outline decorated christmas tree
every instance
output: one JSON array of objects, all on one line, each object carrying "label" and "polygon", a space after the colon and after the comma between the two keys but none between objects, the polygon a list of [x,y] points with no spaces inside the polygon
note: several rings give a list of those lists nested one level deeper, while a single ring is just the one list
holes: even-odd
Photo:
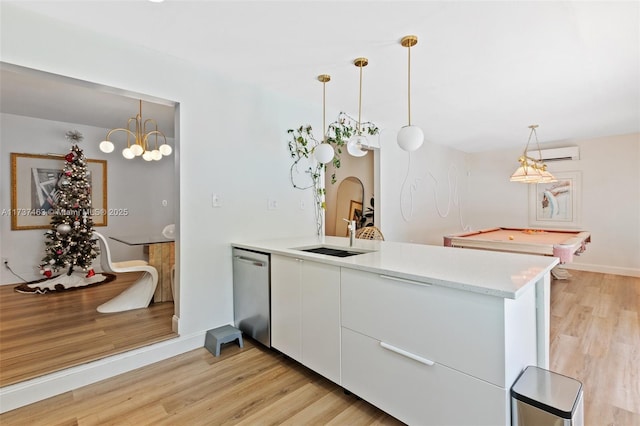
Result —
[{"label": "decorated christmas tree", "polygon": [[95,272],[91,268],[92,261],[96,258],[99,252],[96,241],[92,238],[93,228],[90,173],[87,168],[86,159],[82,150],[76,143],[82,141],[82,135],[77,132],[67,132],[67,139],[74,143],[69,153],[64,157],[65,161],[63,170],[57,184],[57,189],[54,196],[55,201],[54,212],[51,219],[51,229],[46,232],[45,250],[46,254],[40,266],[43,274],[48,277],[62,269],[66,269],[69,277],[77,268],[87,272],[87,277],[93,276]]}]

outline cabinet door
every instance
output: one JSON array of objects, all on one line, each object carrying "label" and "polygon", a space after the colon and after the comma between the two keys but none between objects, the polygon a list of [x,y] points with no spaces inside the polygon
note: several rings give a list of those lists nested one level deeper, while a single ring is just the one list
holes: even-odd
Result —
[{"label": "cabinet door", "polygon": [[303,364],[336,383],[340,384],[340,267],[305,261],[302,268],[301,292],[302,296],[302,354]]},{"label": "cabinet door", "polygon": [[301,327],[301,293],[300,288],[302,260],[285,256],[271,255],[271,315],[272,337],[272,346],[297,361],[302,362],[301,338],[302,334]]}]

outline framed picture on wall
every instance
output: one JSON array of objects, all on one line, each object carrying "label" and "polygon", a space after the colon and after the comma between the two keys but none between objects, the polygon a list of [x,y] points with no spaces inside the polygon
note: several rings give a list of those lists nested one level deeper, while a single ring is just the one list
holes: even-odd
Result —
[{"label": "framed picture on wall", "polygon": [[[63,156],[15,153],[11,153],[11,211],[2,213],[11,215],[11,230],[46,229],[50,227],[51,218],[56,202],[56,194],[59,190],[57,184],[63,172],[65,160]],[[91,187],[92,218],[95,226],[107,226],[107,169],[106,160],[100,160],[86,159]]]},{"label": "framed picture on wall", "polygon": [[580,206],[581,184],[581,173],[577,171],[570,172],[561,172],[553,173],[558,182],[548,183],[538,183],[530,185],[529,194],[529,222],[530,226],[542,227],[565,228],[576,228],[580,227]]}]

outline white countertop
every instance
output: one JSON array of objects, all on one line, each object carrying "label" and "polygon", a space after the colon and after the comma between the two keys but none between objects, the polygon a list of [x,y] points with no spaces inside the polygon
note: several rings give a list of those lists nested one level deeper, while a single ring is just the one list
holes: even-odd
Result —
[{"label": "white countertop", "polygon": [[345,237],[327,237],[281,238],[254,242],[233,242],[233,247],[289,256],[323,263],[423,282],[500,297],[514,299],[529,286],[534,284],[553,268],[560,260],[554,257],[509,253],[418,244],[355,239],[353,249],[374,250],[368,253],[343,258],[305,252],[295,249],[324,245],[349,249],[349,239]]}]

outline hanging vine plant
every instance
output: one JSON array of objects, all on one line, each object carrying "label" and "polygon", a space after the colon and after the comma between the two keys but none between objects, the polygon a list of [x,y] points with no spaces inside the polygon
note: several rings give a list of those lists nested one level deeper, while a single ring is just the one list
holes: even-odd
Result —
[{"label": "hanging vine plant", "polygon": [[[320,180],[323,169],[326,173],[326,166],[312,159],[314,148],[322,142],[314,138],[310,124],[286,131],[290,138],[288,145],[291,157],[294,161],[290,169],[290,179],[293,187],[302,190],[313,188],[316,207],[317,234],[320,235],[322,231],[322,215],[325,208],[324,198],[325,192],[324,186]],[[336,170],[341,167],[341,153],[349,140],[357,131],[357,121],[345,113],[341,111],[336,120],[328,125],[326,137],[326,142],[334,148],[334,156],[331,162],[334,168],[331,178],[331,184],[336,183]],[[371,122],[362,122],[360,126],[361,132],[370,136],[376,135],[380,132],[377,126]]]}]

